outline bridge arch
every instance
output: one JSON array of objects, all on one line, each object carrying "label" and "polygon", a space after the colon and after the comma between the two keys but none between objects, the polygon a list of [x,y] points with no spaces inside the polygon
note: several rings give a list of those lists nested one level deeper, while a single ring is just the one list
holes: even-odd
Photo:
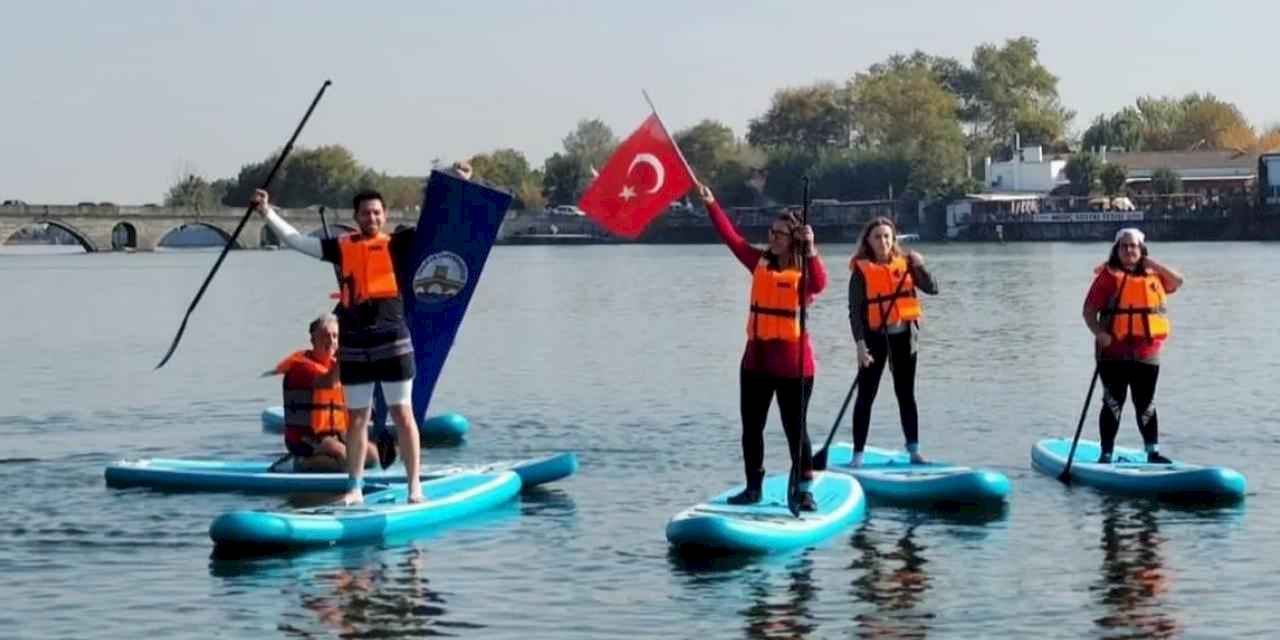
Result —
[{"label": "bridge arch", "polygon": [[[75,239],[78,244],[87,252],[94,252],[99,250],[88,235],[73,225],[54,218],[37,217],[30,225],[24,225],[18,229],[15,229],[15,232],[27,226],[38,225],[46,225],[54,227],[63,231]],[[3,240],[7,241],[8,237]]]},{"label": "bridge arch", "polygon": [[121,221],[114,225],[111,234],[111,246],[112,250],[117,251],[130,249],[135,250],[138,248],[138,231],[135,225],[129,222]]},{"label": "bridge arch", "polygon": [[[349,233],[355,233],[359,230],[350,225],[339,223],[335,223],[328,226],[331,237],[337,237]],[[325,238],[325,232],[323,227],[317,227],[306,234],[312,237],[321,238]]]},{"label": "bridge arch", "polygon": [[[193,221],[184,223],[170,229],[159,236],[157,246],[174,246],[167,243],[174,234],[193,229],[206,229],[215,233],[220,240],[220,244],[224,245],[230,238],[230,232],[215,224],[199,221]],[[243,234],[231,247],[235,249],[243,249]],[[203,245],[184,245],[177,246],[205,246]]]}]

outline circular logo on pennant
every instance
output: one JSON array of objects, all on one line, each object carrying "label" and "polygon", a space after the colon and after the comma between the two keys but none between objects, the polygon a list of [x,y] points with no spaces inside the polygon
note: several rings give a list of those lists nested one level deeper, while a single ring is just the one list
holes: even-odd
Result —
[{"label": "circular logo on pennant", "polygon": [[468,281],[468,270],[465,261],[455,253],[448,251],[441,251],[425,258],[416,270],[413,285],[414,294],[418,301],[427,304],[442,304],[451,300],[464,289]]}]

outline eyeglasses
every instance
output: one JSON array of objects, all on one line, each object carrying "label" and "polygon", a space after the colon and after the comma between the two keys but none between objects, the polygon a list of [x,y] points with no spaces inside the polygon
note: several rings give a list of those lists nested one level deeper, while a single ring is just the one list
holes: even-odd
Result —
[{"label": "eyeglasses", "polygon": [[789,231],[785,230],[774,229],[770,229],[769,234],[772,236],[782,237],[786,237],[791,235]]}]

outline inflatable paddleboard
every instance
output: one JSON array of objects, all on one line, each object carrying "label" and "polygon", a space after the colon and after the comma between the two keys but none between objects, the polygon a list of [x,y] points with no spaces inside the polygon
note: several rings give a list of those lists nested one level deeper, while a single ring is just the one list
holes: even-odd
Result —
[{"label": "inflatable paddleboard", "polygon": [[856,477],[869,498],[900,504],[923,506],[939,504],[989,504],[1004,501],[1010,490],[1010,481],[1005,475],[995,471],[955,465],[936,461],[923,464],[912,464],[906,451],[892,451],[869,447],[864,450],[863,464],[858,468],[851,467],[853,452],[852,443],[833,443],[828,451],[828,470]]},{"label": "inflatable paddleboard", "polygon": [[[1070,471],[1070,483],[1096,488],[1107,492],[1175,500],[1182,499],[1238,499],[1244,496],[1247,484],[1244,476],[1236,470],[1219,466],[1207,466],[1176,461],[1171,464],[1149,464],[1145,451],[1118,447],[1113,452],[1113,463],[1097,464],[1101,449],[1098,442],[1079,440]],[[1071,443],[1070,439],[1052,438],[1039,441],[1032,447],[1031,454],[1033,469],[1057,478],[1064,470]]]}]

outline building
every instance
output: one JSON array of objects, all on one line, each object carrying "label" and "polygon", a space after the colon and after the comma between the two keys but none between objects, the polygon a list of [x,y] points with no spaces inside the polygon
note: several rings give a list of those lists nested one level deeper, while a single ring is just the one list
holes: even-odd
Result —
[{"label": "building", "polygon": [[1099,154],[1104,163],[1118,164],[1127,168],[1128,178],[1126,185],[1128,192],[1136,196],[1151,195],[1151,176],[1154,171],[1161,168],[1171,169],[1182,179],[1182,193],[1207,197],[1245,195],[1252,189],[1257,177],[1258,156],[1254,154],[1206,150],[1205,151],[1125,152],[1104,151]]},{"label": "building", "polygon": [[1031,193],[1046,194],[1060,186],[1069,184],[1065,174],[1066,158],[1045,155],[1041,146],[1028,146],[1020,149],[1015,157],[1008,161],[994,162],[987,158],[985,164],[985,179],[987,191],[1003,193]]}]

